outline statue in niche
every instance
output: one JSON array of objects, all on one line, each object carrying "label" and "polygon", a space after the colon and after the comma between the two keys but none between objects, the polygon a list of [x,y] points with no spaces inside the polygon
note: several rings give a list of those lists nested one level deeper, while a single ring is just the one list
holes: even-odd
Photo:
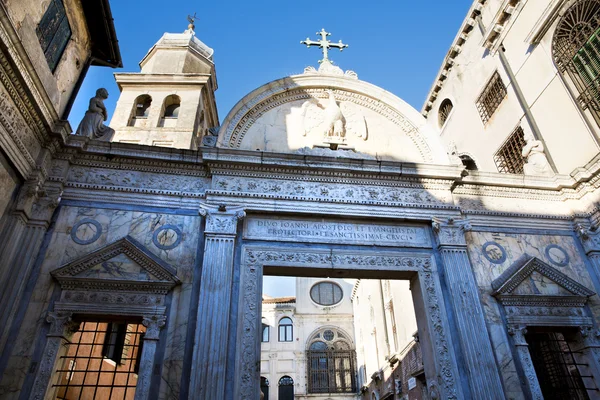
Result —
[{"label": "statue in niche", "polygon": [[366,121],[361,111],[359,106],[347,101],[338,103],[332,90],[327,90],[328,99],[322,105],[317,98],[312,98],[304,102],[297,112],[291,111],[301,120],[299,125],[303,127],[302,136],[310,136],[317,132],[323,139],[323,142],[329,144],[332,149],[336,150],[338,145],[343,145],[346,141],[347,134],[351,133],[366,141],[368,134]]},{"label": "statue in niche", "polygon": [[107,120],[107,112],[103,101],[108,98],[108,93],[106,89],[101,88],[96,91],[96,96],[90,99],[89,106],[84,117],[77,128],[76,135],[88,137],[92,139],[107,140],[112,139],[115,131],[102,123]]},{"label": "statue in niche", "polygon": [[526,137],[526,144],[523,148],[522,155],[525,160],[524,169],[524,175],[553,175],[553,172],[550,166],[544,151],[544,147],[542,142],[531,137]]}]

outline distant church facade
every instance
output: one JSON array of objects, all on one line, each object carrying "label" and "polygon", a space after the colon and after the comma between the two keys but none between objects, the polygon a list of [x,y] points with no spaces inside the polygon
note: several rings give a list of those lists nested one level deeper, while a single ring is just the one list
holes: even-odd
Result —
[{"label": "distant church facade", "polygon": [[[142,60],[140,72],[115,74],[121,93],[114,116],[108,116],[103,102],[107,94],[99,89],[78,129],[65,120],[89,66],[121,67],[121,58],[108,0],[52,0],[40,3],[27,0],[0,3],[0,399],[259,399],[261,390],[262,275],[282,275],[316,279],[382,279],[378,309],[359,304],[373,291],[357,285],[347,298],[363,323],[363,340],[342,329],[316,329],[312,340],[358,352],[354,397],[365,399],[595,399],[600,397],[600,240],[598,235],[600,158],[600,2],[596,0],[475,0],[439,70],[420,112],[393,94],[332,63],[328,53],[344,46],[328,39],[324,30],[304,43],[325,50],[320,65],[261,86],[243,97],[221,121],[217,115],[214,93],[218,86],[213,51],[195,35],[193,21],[184,33],[165,33]],[[390,308],[411,303],[416,326],[394,342],[394,332],[402,323]],[[421,356],[410,369],[403,361],[417,342]],[[397,280],[410,289],[408,298],[393,296],[401,287],[384,283]],[[374,338],[373,332],[387,333],[387,342]]]}]

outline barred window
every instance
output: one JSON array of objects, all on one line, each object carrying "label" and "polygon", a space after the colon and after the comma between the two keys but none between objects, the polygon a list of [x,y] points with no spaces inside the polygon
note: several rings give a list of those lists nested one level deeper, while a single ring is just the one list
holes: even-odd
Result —
[{"label": "barred window", "polygon": [[56,399],[134,399],[144,341],[145,327],[137,321],[121,322],[109,322],[89,320],[82,322],[79,328],[67,345],[65,351],[57,365],[57,369],[52,379],[52,384],[56,391]]},{"label": "barred window", "polygon": [[522,156],[522,150],[526,143],[524,137],[524,130],[519,125],[506,140],[493,157],[499,172],[502,173],[523,174],[524,160]]},{"label": "barred window", "polygon": [[307,352],[308,374],[309,378],[308,387],[308,393],[351,393],[356,391],[356,354],[345,335],[335,329],[327,329],[312,336]]},{"label": "barred window", "polygon": [[496,71],[488,82],[485,88],[476,101],[476,105],[482,120],[484,124],[488,122],[507,94],[506,88],[498,72]]},{"label": "barred window", "polygon": [[72,33],[62,0],[51,0],[47,9],[36,29],[36,33],[46,59],[51,71],[54,72],[58,64],[67,45]]}]

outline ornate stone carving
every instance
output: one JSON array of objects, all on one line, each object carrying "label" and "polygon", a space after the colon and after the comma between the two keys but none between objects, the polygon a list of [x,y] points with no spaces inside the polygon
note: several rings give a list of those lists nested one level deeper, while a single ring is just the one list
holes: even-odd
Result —
[{"label": "ornate stone carving", "polygon": [[[236,113],[232,118],[221,139],[224,146],[232,148],[239,148],[244,136],[252,124],[266,112],[283,104],[299,100],[307,100],[311,98],[322,98],[327,96],[326,88],[300,88],[296,89],[282,88],[274,91],[265,91],[258,95],[251,104]],[[381,101],[365,95],[340,89],[334,89],[335,97],[340,103],[349,102],[375,111],[401,128],[410,138],[418,149],[420,154],[425,162],[433,161],[431,150],[425,139],[418,130],[405,116]]]},{"label": "ornate stone carving", "polygon": [[[575,296],[581,296],[580,301],[586,302],[587,298],[595,294],[594,292],[566,275],[535,257],[526,256],[516,261],[511,267],[506,270],[497,278],[491,284],[493,291],[492,295],[496,296],[509,295],[526,279],[535,271],[555,282],[570,292]],[[534,302],[533,298],[538,298],[544,301],[550,301],[547,299],[543,299],[539,296],[534,297],[528,296],[524,296]]]},{"label": "ornate stone carving", "polygon": [[466,246],[466,240],[465,242],[464,232],[471,230],[470,222],[466,220],[456,220],[452,218],[444,219],[433,218],[432,226],[434,231],[437,235],[440,246]]},{"label": "ornate stone carving", "polygon": [[72,313],[68,312],[49,312],[46,317],[46,322],[50,323],[50,329],[47,336],[54,337],[61,337],[68,338],[74,334],[79,328],[80,323],[72,320]]},{"label": "ornate stone carving", "polygon": [[237,222],[245,217],[245,213],[243,207],[231,207],[224,205],[215,206],[201,203],[199,212],[201,215],[206,217],[206,222],[205,233],[211,234],[224,234],[235,235],[237,230]]},{"label": "ornate stone carving", "polygon": [[144,335],[144,340],[158,340],[161,329],[166,325],[166,315],[152,315],[150,316],[144,316],[142,323],[146,328],[146,331]]},{"label": "ornate stone carving", "polygon": [[346,134],[351,133],[367,141],[367,129],[366,122],[359,107],[350,102],[337,103],[333,90],[327,90],[328,98],[325,106],[321,105],[316,99],[310,99],[304,102],[297,114],[298,119],[302,122],[299,125],[303,127],[301,134],[305,136],[313,131],[318,132],[323,138],[323,142],[330,145],[332,149],[337,149],[337,145],[343,145],[346,141]]},{"label": "ornate stone carving", "polygon": [[69,187],[139,193],[155,194],[197,196],[202,196],[205,190],[209,185],[209,181],[204,179],[199,179],[195,176],[155,173],[154,172],[148,173],[132,171],[124,171],[121,169],[115,169],[78,166],[74,166],[69,170],[68,179],[66,186]]},{"label": "ornate stone carving", "polygon": [[[175,269],[154,255],[141,244],[131,237],[128,236],[71,262],[51,272],[52,276],[58,280],[63,290],[117,290],[140,291],[161,294],[165,294],[180,282]],[[96,279],[90,280],[83,272],[115,257],[123,253],[130,259],[156,278],[151,280],[113,279]]]},{"label": "ornate stone carving", "polygon": [[288,199],[314,200],[341,203],[408,205],[421,208],[440,208],[455,209],[450,200],[450,192],[444,191],[435,191],[409,188],[368,185],[359,185],[352,183],[301,182],[293,180],[253,179],[224,176],[216,176],[213,181],[213,189],[207,192],[216,194],[223,193],[254,197],[258,195],[262,197]]},{"label": "ornate stone carving", "polygon": [[258,278],[262,276],[263,265],[272,265],[283,266],[288,265],[317,267],[334,265],[343,268],[380,268],[384,266],[418,271],[424,286],[424,299],[431,325],[432,339],[445,394],[448,399],[458,398],[452,360],[441,308],[442,299],[438,297],[439,289],[436,285],[435,273],[429,256],[388,255],[384,256],[362,252],[351,254],[312,251],[302,252],[296,248],[284,249],[248,248],[244,249],[242,257],[242,270],[240,303],[242,320],[241,337],[238,341],[240,350],[236,363],[240,368],[237,397],[244,400],[253,400],[256,395],[254,385],[259,376],[259,357],[256,339],[260,323],[260,298]]}]

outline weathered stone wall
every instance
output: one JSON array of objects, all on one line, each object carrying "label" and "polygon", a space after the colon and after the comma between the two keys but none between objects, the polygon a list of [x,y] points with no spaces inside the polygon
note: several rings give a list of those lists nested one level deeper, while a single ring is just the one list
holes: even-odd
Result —
[{"label": "weathered stone wall", "polygon": [[[21,316],[22,322],[19,334],[12,346],[13,351],[0,385],[0,396],[7,399],[17,398],[20,389],[35,372],[35,363],[39,361],[39,355],[34,352],[39,344],[45,316],[57,299],[54,295],[59,289],[50,272],[65,264],[129,235],[143,245],[153,254],[176,269],[182,283],[174,288],[167,303],[171,305],[167,310],[167,342],[162,344],[164,348],[160,399],[177,397],[181,380],[189,311],[192,307],[192,282],[197,262],[196,258],[201,217],[193,212],[183,213],[163,213],[152,211],[89,207],[63,206],[41,256],[43,260],[34,287],[30,287],[26,295],[30,300],[25,314]],[[159,234],[165,230],[169,237],[166,244]]]},{"label": "weathered stone wall", "polygon": [[[528,397],[523,391],[519,372],[516,366],[506,328],[505,315],[501,305],[492,295],[492,281],[497,278],[520,258],[525,255],[536,257],[554,267],[571,278],[595,292],[593,280],[586,265],[587,261],[571,232],[566,232],[561,235],[524,234],[517,231],[513,233],[489,232],[467,232],[469,254],[472,263],[481,301],[484,307],[486,322],[504,384],[507,396],[516,399],[524,399]],[[556,291],[559,290],[555,282],[541,275],[535,275],[531,278],[529,294],[540,293],[538,287]],[[600,299],[596,296],[592,296],[588,303],[596,321],[600,319]]]},{"label": "weathered stone wall", "polygon": [[82,69],[90,54],[90,40],[80,0],[65,0],[64,3],[72,34],[55,72],[50,70],[36,34],[36,29],[48,6],[49,1],[23,0],[9,0],[7,8],[11,19],[18,33],[19,38],[41,81],[58,115],[62,114],[71,96]]}]

